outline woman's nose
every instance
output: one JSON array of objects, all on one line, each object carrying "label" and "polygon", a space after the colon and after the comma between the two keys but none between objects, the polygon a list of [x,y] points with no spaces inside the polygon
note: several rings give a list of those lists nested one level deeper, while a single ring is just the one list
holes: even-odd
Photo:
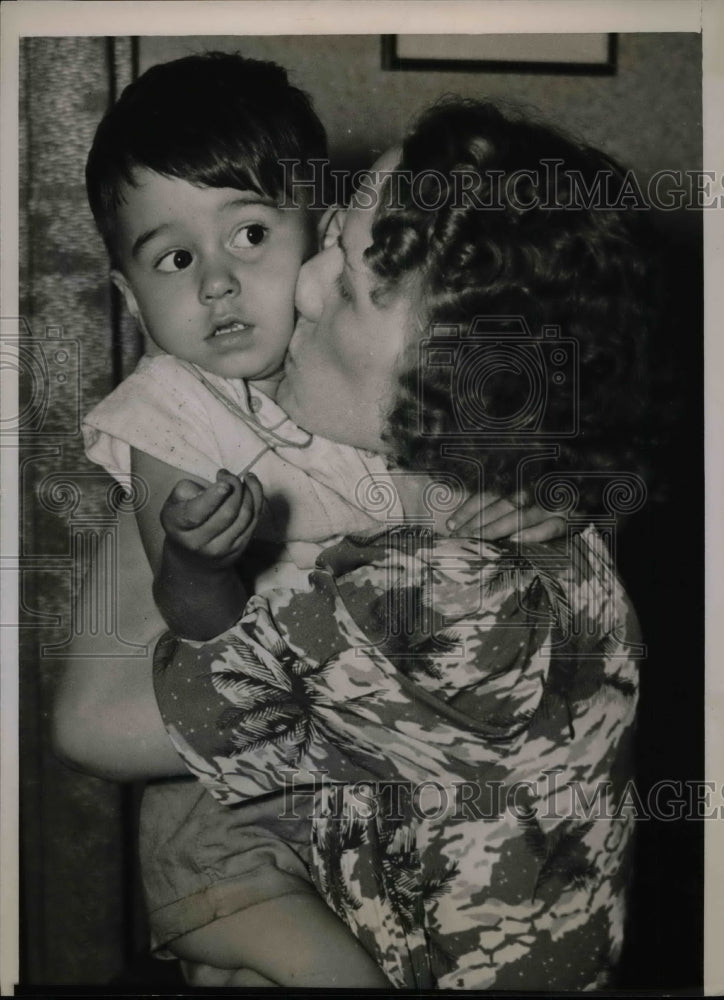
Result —
[{"label": "woman's nose", "polygon": [[202,274],[199,295],[202,302],[206,304],[227,296],[237,296],[240,291],[240,283],[234,271],[229,262],[221,257],[208,261]]},{"label": "woman's nose", "polygon": [[342,255],[339,247],[335,246],[319,252],[305,263],[300,270],[297,281],[295,299],[295,306],[299,314],[310,321],[318,321],[322,314],[326,300],[340,272],[342,261]]}]

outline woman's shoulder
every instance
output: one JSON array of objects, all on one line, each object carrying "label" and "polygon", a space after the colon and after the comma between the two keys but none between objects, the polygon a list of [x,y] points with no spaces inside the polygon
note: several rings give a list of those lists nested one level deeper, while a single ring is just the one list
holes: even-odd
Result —
[{"label": "woman's shoulder", "polygon": [[[592,523],[585,528],[550,542],[525,544],[505,540],[494,545],[480,545],[478,552],[470,541],[458,549],[458,559],[462,560],[463,570],[442,570],[449,581],[465,580],[465,605],[473,608],[476,598],[480,616],[493,615],[499,623],[547,621],[557,635],[558,651],[567,656],[587,655],[596,649],[621,647],[636,655],[640,639],[639,624],[633,607],[618,573],[613,554],[606,540]],[[443,604],[461,601],[451,586],[448,598],[442,590]],[[438,600],[436,609],[445,615],[449,612]],[[448,566],[454,566],[454,560],[448,558]]]},{"label": "woman's shoulder", "polygon": [[323,554],[319,561],[352,587],[355,581],[373,582],[379,591],[416,593],[438,621],[466,621],[478,628],[528,626],[534,620],[548,620],[579,649],[612,633],[635,639],[639,635],[636,617],[605,540],[592,524],[584,530],[553,542],[526,544],[505,540],[492,544],[473,538],[441,537],[424,527],[389,527],[365,535],[351,536]]}]

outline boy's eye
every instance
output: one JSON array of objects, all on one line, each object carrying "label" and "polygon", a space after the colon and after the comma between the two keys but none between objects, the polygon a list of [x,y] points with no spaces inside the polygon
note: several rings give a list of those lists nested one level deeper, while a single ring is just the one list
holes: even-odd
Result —
[{"label": "boy's eye", "polygon": [[188,268],[193,261],[193,256],[189,251],[181,249],[169,252],[160,259],[155,266],[157,270],[168,273],[179,271]]},{"label": "boy's eye", "polygon": [[261,244],[266,237],[268,231],[266,227],[261,224],[255,223],[242,226],[234,235],[232,242],[232,247],[245,249],[251,247],[255,247]]}]

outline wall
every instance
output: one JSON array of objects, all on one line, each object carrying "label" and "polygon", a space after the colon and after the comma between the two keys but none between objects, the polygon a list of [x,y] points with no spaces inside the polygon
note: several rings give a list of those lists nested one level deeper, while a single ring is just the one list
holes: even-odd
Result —
[{"label": "wall", "polygon": [[701,165],[701,43],[699,34],[619,34],[617,74],[608,77],[524,74],[382,71],[379,35],[354,36],[200,37],[145,37],[140,41],[140,68],[202,50],[238,51],[253,58],[272,59],[287,68],[294,83],[309,92],[329,133],[332,158],[366,167],[372,155],[394,144],[415,112],[444,93],[506,100],[530,108],[537,108],[545,117],[578,134],[633,167],[646,179],[655,169],[699,169]]}]

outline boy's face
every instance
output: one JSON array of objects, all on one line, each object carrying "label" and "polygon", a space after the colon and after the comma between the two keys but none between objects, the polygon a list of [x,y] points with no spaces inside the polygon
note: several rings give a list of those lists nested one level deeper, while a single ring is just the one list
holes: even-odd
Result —
[{"label": "boy's face", "polygon": [[279,370],[294,327],[294,295],[298,270],[313,245],[308,213],[302,208],[278,210],[270,200],[253,192],[227,188],[203,188],[141,168],[135,172],[136,187],[127,186],[117,217],[117,249],[120,269],[111,273],[129,308],[150,341],[148,353],[166,352],[226,378],[265,378]]}]

